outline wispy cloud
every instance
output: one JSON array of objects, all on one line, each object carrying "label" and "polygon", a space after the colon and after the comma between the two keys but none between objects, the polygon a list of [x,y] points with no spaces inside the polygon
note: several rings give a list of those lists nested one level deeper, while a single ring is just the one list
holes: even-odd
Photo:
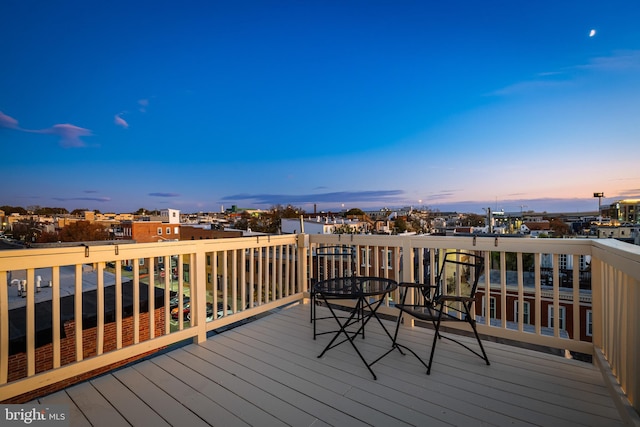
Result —
[{"label": "wispy cloud", "polygon": [[129,124],[123,119],[121,115],[122,113],[118,114],[117,113],[114,117],[114,124],[118,126],[122,127],[126,129],[129,127]]},{"label": "wispy cloud", "polygon": [[180,197],[180,194],[176,193],[171,193],[157,192],[153,192],[155,193],[150,193],[147,195],[154,197],[171,198],[176,197]]},{"label": "wispy cloud", "polygon": [[19,125],[17,120],[5,114],[1,111],[0,112],[0,127],[11,129],[15,129],[20,130]]},{"label": "wispy cloud", "polygon": [[87,146],[80,137],[91,136],[92,134],[91,130],[70,124],[56,124],[48,128],[34,130],[21,128],[18,121],[12,117],[0,112],[0,127],[11,129],[23,132],[39,134],[48,134],[60,137],[60,146],[67,148],[74,148]]},{"label": "wispy cloud", "polygon": [[528,93],[539,90],[548,89],[566,86],[570,84],[570,82],[565,80],[561,81],[541,80],[532,80],[530,81],[525,81],[513,84],[492,92],[491,95],[500,96],[505,96],[523,93]]},{"label": "wispy cloud", "polygon": [[609,71],[635,71],[640,70],[640,50],[627,50],[623,51],[616,51],[611,55],[592,58],[588,63],[574,67],[576,69],[600,70]]},{"label": "wispy cloud", "polygon": [[60,137],[60,145],[65,148],[77,148],[86,146],[85,142],[80,138],[86,136],[92,136],[92,132],[88,129],[83,128],[70,124],[56,124],[49,128],[40,130],[25,130],[28,132],[34,133],[55,135]]},{"label": "wispy cloud", "polygon": [[500,96],[505,96],[523,93],[530,93],[535,91],[549,89],[565,87],[574,84],[573,79],[577,76],[579,71],[622,72],[640,72],[640,50],[630,50],[626,51],[617,51],[607,56],[602,56],[591,58],[587,63],[566,67],[560,70],[548,71],[539,73],[532,79],[514,83],[490,93],[489,95]]},{"label": "wispy cloud", "polygon": [[52,199],[59,201],[84,201],[105,202],[110,202],[112,198],[106,197],[81,197],[69,198],[55,197]]},{"label": "wispy cloud", "polygon": [[149,100],[147,99],[141,99],[139,100],[138,101],[139,107],[139,111],[143,113],[145,113],[149,104]]}]

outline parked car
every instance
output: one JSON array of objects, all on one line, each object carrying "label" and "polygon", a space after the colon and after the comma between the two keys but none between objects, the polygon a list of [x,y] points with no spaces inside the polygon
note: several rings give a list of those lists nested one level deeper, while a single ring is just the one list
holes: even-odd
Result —
[{"label": "parked car", "polygon": [[[171,297],[170,302],[170,310],[173,311],[179,304],[179,296],[177,295],[173,296],[175,297]],[[183,304],[190,302],[190,297],[188,296],[184,296],[183,294]]]},{"label": "parked car", "polygon": [[[228,304],[227,307],[226,314],[224,311],[224,305],[222,302],[218,302],[217,307],[218,308],[217,313],[217,318],[227,315],[234,314],[231,308]],[[214,312],[212,303],[207,302],[206,307],[206,321],[210,321],[213,320],[213,316]],[[185,320],[190,320],[190,310],[186,315]]]},{"label": "parked car", "polygon": [[176,306],[175,308],[171,310],[171,318],[174,320],[178,320],[180,312],[182,312],[183,319],[187,321],[190,311],[190,302],[183,302],[183,306],[181,311],[180,308]]}]

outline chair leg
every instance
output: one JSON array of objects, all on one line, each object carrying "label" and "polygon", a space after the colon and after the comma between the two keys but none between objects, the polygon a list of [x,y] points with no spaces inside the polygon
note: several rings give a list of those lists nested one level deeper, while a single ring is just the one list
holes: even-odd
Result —
[{"label": "chair leg", "polygon": [[439,330],[441,323],[442,311],[439,309],[437,321],[434,321],[434,325],[435,329],[430,356],[427,368],[427,375],[430,375],[430,371],[433,364],[433,360],[438,339],[442,338],[439,332]]},{"label": "chair leg", "polygon": [[472,328],[479,346],[482,353],[482,358],[486,361],[486,365],[490,365],[490,363],[487,355],[483,346],[476,328],[476,324],[475,320],[469,318],[469,322]]}]

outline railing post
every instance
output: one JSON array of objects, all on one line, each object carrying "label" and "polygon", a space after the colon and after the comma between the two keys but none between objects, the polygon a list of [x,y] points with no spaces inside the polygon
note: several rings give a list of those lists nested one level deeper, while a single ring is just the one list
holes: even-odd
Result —
[{"label": "railing post", "polygon": [[[415,282],[414,265],[414,253],[410,238],[404,238],[402,242],[402,270],[401,274],[398,274],[398,282],[408,282],[412,283]],[[405,314],[404,317],[404,327],[413,327],[415,324],[415,318]],[[407,297],[406,304],[413,304],[415,296],[411,291]],[[398,290],[397,302],[400,295]],[[400,315],[400,311],[396,314]]]},{"label": "railing post", "polygon": [[592,294],[592,342],[595,347],[602,349],[603,347],[603,312],[604,308],[603,301],[603,288],[602,261],[592,256],[591,261],[591,272],[592,278],[591,282]]},{"label": "railing post", "polygon": [[206,323],[206,255],[202,244],[196,244],[196,250],[192,257],[193,264],[194,264],[190,279],[191,316],[195,316],[196,323],[193,327],[197,327],[197,333],[194,338],[194,343],[201,343],[205,341],[207,336]]},{"label": "railing post", "polygon": [[310,281],[310,277],[308,273],[308,264],[307,259],[309,244],[309,236],[306,234],[298,234],[297,239],[297,252],[298,268],[298,275],[299,291],[304,292],[309,292]]}]

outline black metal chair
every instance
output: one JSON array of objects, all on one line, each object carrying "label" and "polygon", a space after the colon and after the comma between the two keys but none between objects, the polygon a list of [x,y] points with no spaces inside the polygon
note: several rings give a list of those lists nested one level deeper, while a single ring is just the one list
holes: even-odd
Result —
[{"label": "black metal chair", "polygon": [[[440,338],[445,338],[457,343],[482,359],[490,366],[490,363],[479,336],[476,327],[475,317],[472,311],[479,278],[484,268],[484,260],[482,256],[471,253],[457,251],[446,253],[440,269],[437,273],[433,284],[410,283],[406,282],[400,283],[400,303],[395,305],[400,311],[397,321],[394,337],[393,346],[403,348],[415,355],[427,369],[427,374],[430,374],[437,342]],[[420,320],[433,323],[435,331],[429,360],[426,364],[414,351],[398,342],[398,334],[402,320],[405,314]],[[476,351],[457,339],[442,334],[441,323],[446,321],[453,322],[465,322],[469,324],[477,341],[480,351]],[[406,303],[408,295],[412,295],[414,299]]]},{"label": "black metal chair", "polygon": [[331,246],[320,246],[316,248],[314,260],[316,274],[311,278],[310,295],[310,320],[313,324],[313,331],[314,337],[331,332],[317,332],[316,321],[328,318],[334,319],[332,316],[327,316],[317,317],[316,306],[323,304],[317,297],[315,290],[315,285],[317,282],[337,277],[348,277],[356,274],[356,267],[355,263],[356,257],[355,248],[350,245],[333,245]]}]

